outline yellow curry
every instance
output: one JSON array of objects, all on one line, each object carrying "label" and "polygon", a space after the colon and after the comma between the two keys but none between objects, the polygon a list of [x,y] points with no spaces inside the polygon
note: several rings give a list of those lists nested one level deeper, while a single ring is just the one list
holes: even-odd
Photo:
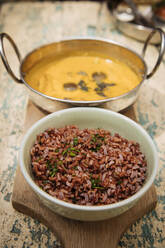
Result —
[{"label": "yellow curry", "polygon": [[81,52],[54,57],[46,58],[31,68],[26,74],[25,79],[31,87],[40,92],[46,95],[62,99],[66,99],[82,101],[99,100],[107,98],[114,97],[121,95],[129,91],[134,88],[140,83],[140,79],[136,73],[127,65],[119,60],[95,53],[86,53]]}]

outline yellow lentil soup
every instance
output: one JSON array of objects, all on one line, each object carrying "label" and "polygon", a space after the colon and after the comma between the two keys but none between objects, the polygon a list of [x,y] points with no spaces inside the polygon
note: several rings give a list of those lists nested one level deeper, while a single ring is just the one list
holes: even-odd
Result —
[{"label": "yellow lentil soup", "polygon": [[129,66],[122,62],[118,60],[105,55],[94,52],[77,52],[70,54],[65,54],[58,56],[53,56],[42,60],[31,68],[26,74],[25,79],[32,88],[46,95],[54,97],[61,99],[66,99],[78,101],[85,101],[100,100],[112,97],[116,97],[128,92],[137,86],[140,82],[140,78]]}]

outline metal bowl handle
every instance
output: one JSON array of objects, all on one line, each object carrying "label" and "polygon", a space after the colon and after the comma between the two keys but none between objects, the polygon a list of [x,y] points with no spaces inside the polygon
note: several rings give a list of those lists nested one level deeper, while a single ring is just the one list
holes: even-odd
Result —
[{"label": "metal bowl handle", "polygon": [[146,40],[143,48],[142,54],[143,58],[144,58],[146,51],[147,45],[148,47],[149,42],[156,32],[159,32],[161,40],[160,44],[159,55],[155,65],[151,72],[145,77],[148,79],[153,76],[153,75],[157,70],[162,60],[164,54],[165,48],[165,33],[161,30],[163,29],[157,28],[155,28],[149,35]]},{"label": "metal bowl handle", "polygon": [[3,63],[7,71],[14,80],[18,83],[23,83],[22,80],[17,77],[13,72],[8,62],[5,52],[3,42],[4,44],[4,38],[6,38],[11,44],[14,49],[15,52],[20,63],[21,63],[21,56],[19,51],[15,43],[9,35],[5,33],[1,33],[0,36],[0,53],[2,60]]}]

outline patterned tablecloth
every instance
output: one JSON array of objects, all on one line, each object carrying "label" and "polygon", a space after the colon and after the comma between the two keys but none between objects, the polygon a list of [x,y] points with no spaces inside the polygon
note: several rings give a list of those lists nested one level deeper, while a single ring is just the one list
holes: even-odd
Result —
[{"label": "patterned tablecloth", "polygon": [[[109,12],[104,4],[89,2],[66,2],[62,3],[58,2],[54,3],[48,2],[26,2],[22,3],[7,3],[2,6],[0,12],[0,32],[6,32],[10,34],[17,44],[23,57],[28,52],[39,46],[59,39],[65,37],[78,35],[83,36],[89,35],[94,37],[97,36],[108,38],[119,42],[133,49],[138,53],[141,53],[143,44],[124,36],[116,30]],[[37,221],[17,212],[12,208],[11,201],[12,190],[17,163],[17,157],[23,130],[24,119],[27,101],[27,95],[23,86],[15,83],[8,75],[0,61],[0,161],[1,159],[0,171],[0,247],[5,248],[27,248],[31,247],[38,248],[45,248],[60,247],[54,236],[49,229]],[[153,139],[157,147],[159,155],[159,170],[155,181],[158,197],[158,204],[156,209],[133,225],[124,235],[120,242],[119,247],[136,248],[134,247],[149,248],[161,248],[165,247],[165,196],[164,192],[165,186],[165,107],[164,103],[165,89],[165,70],[164,63],[162,63],[157,73],[149,80],[144,83],[141,89],[140,97],[134,106],[137,118],[142,126],[146,129]],[[157,48],[150,46],[146,55],[146,59],[149,69],[151,69],[157,57]],[[18,63],[10,46],[7,46],[8,54],[14,70],[18,72]]]}]

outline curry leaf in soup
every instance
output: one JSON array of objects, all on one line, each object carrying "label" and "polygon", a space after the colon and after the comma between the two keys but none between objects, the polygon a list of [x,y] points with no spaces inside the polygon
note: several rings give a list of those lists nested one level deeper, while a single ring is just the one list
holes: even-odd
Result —
[{"label": "curry leaf in soup", "polygon": [[109,83],[101,82],[96,82],[97,86],[97,88],[95,88],[96,93],[101,96],[106,97],[106,96],[103,91],[104,89],[108,87],[114,86],[117,84],[113,83]]},{"label": "curry leaf in soup", "polygon": [[111,87],[117,85],[114,83],[110,83],[102,82],[98,82],[96,83],[99,88],[103,90],[104,89],[107,87]]},{"label": "curry leaf in soup", "polygon": [[116,86],[116,84],[114,83],[107,83],[107,86]]},{"label": "curry leaf in soup", "polygon": [[94,72],[92,75],[93,80],[97,82],[101,82],[103,80],[107,78],[106,74],[102,72]]},{"label": "curry leaf in soup", "polygon": [[81,90],[86,91],[88,91],[88,88],[84,80],[80,80],[78,84]]},{"label": "curry leaf in soup", "polygon": [[100,89],[101,90],[105,89],[108,85],[107,83],[101,82],[99,83],[97,83],[97,85]]},{"label": "curry leaf in soup", "polygon": [[101,88],[98,87],[94,89],[99,96],[106,97],[106,96]]}]

